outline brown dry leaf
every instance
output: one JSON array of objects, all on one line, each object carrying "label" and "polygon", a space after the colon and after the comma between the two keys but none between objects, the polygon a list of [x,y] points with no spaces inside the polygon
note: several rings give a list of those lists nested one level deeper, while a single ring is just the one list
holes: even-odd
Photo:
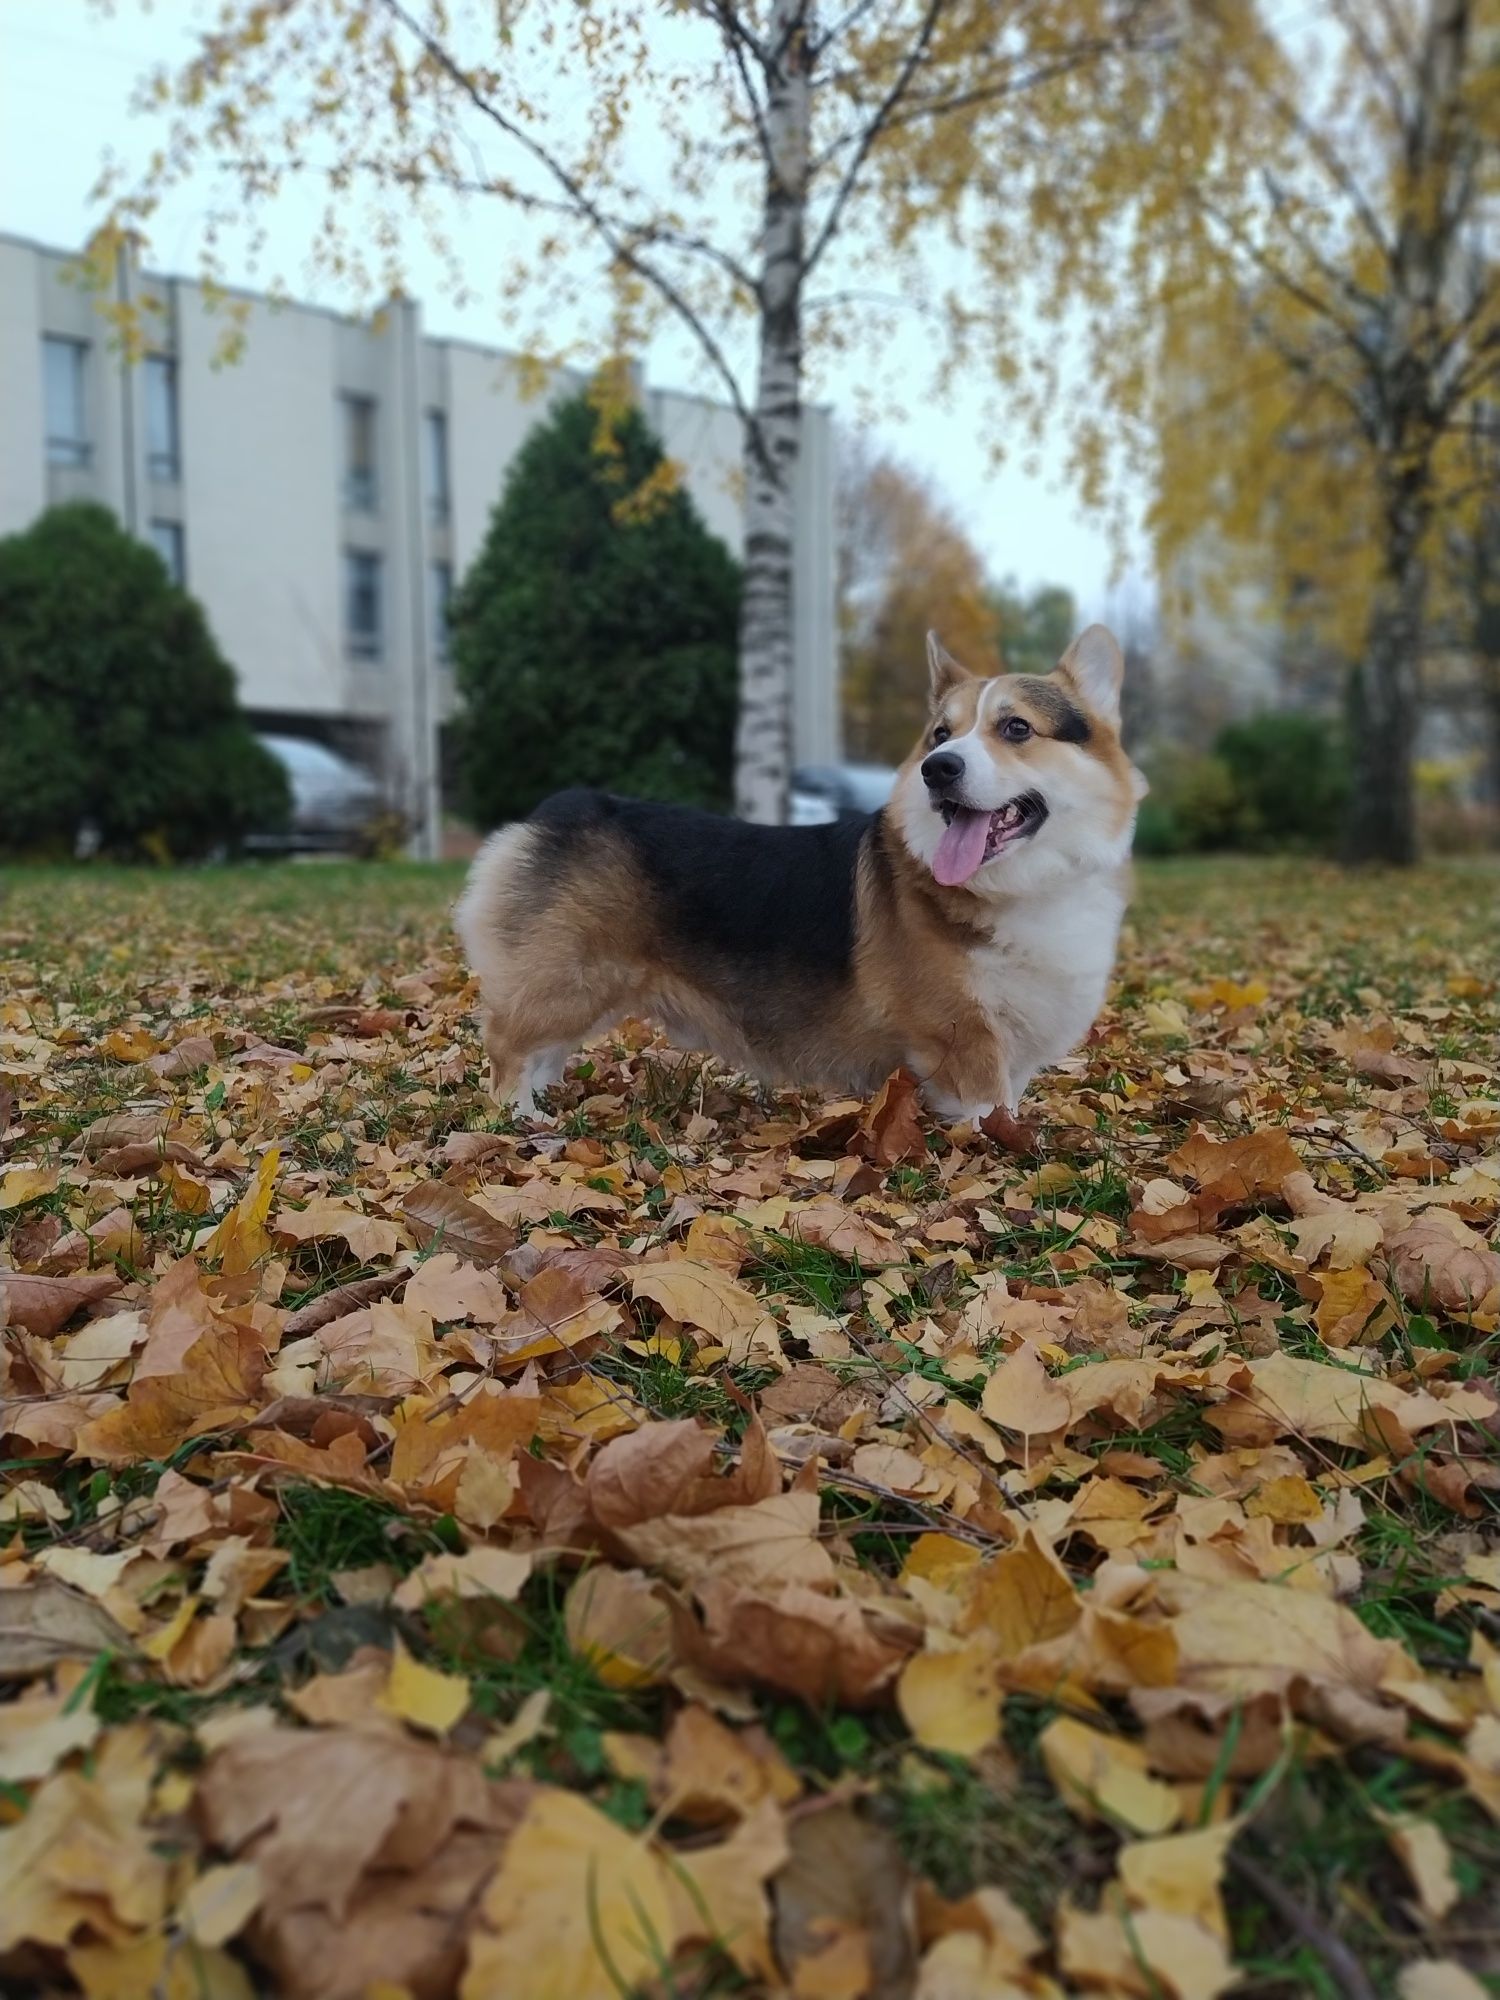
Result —
[{"label": "brown dry leaf", "polygon": [[0,1829],[0,1954],[8,1954],[19,1944],[63,1946],[82,1930],[104,1928],[126,1938],[160,1924],[167,1913],[169,1869],[139,1823],[149,1783],[135,1784],[126,1766],[138,1740],[106,1745],[90,1777],[74,1771],[57,1772],[42,1783],[21,1819]]},{"label": "brown dry leaf", "polygon": [[28,1679],[68,1660],[91,1660],[103,1651],[124,1655],[131,1651],[130,1637],[100,1603],[48,1575],[32,1584],[0,1591],[0,1680]]},{"label": "brown dry leaf", "polygon": [[440,1239],[442,1247],[469,1262],[481,1265],[493,1264],[505,1257],[517,1242],[516,1231],[441,1181],[424,1181],[409,1189],[402,1200],[402,1213],[421,1246]]},{"label": "brown dry leaf", "polygon": [[1452,1851],[1440,1827],[1430,1819],[1380,1813],[1380,1819],[1389,1840],[1417,1894],[1423,1918],[1430,1923],[1440,1923],[1459,1901],[1461,1892],[1454,1874]]},{"label": "brown dry leaf", "polygon": [[1385,1238],[1385,1251],[1393,1283],[1407,1301],[1420,1307],[1430,1305],[1460,1316],[1483,1307],[1493,1311],[1500,1303],[1500,1252],[1495,1252],[1446,1209],[1430,1209]]},{"label": "brown dry leaf", "polygon": [[871,1270],[905,1261],[900,1246],[893,1234],[830,1195],[820,1195],[793,1210],[788,1218],[788,1232],[810,1246],[823,1248]]},{"label": "brown dry leaf", "polygon": [[1028,1437],[1060,1430],[1073,1416],[1069,1393],[1053,1381],[1033,1344],[1025,1342],[1004,1359],[985,1382],[980,1407],[983,1414],[993,1424]]},{"label": "brown dry leaf", "polygon": [[702,1330],[722,1343],[754,1326],[764,1313],[763,1303],[716,1264],[674,1258],[668,1262],[646,1266],[633,1275],[631,1289],[633,1299],[649,1299],[675,1320]]},{"label": "brown dry leaf", "polygon": [[1165,1160],[1168,1168],[1191,1176],[1202,1188],[1232,1202],[1243,1203],[1260,1196],[1279,1193],[1287,1176],[1303,1172],[1303,1164],[1282,1127],[1263,1129],[1226,1142],[1215,1141],[1201,1126]]},{"label": "brown dry leaf", "polygon": [[766,1799],[782,1805],[796,1799],[801,1788],[796,1775],[762,1730],[733,1731],[702,1706],[690,1704],[679,1711],[668,1730],[654,1789],[673,1816],[708,1825],[751,1814]]},{"label": "brown dry leaf", "polygon": [[643,1984],[670,1960],[676,1940],[676,1923],[666,1870],[642,1837],[629,1835],[582,1797],[545,1788],[534,1795],[483,1898],[460,1992],[461,2000],[495,2000],[495,1995],[526,1995],[528,2000],[614,2000]]},{"label": "brown dry leaf", "polygon": [[433,1600],[478,1598],[487,1601],[514,1602],[532,1572],[533,1559],[529,1552],[478,1545],[458,1554],[443,1552],[430,1555],[404,1580],[394,1593],[393,1602],[402,1610],[417,1611]]},{"label": "brown dry leaf", "polygon": [[[83,1674],[80,1668],[59,1672],[55,1687],[30,1688],[14,1700],[0,1705],[0,1783],[15,1786],[45,1778],[67,1757],[92,1745],[102,1725],[90,1704],[74,1696]],[[4,1647],[4,1596],[0,1594],[0,1649]],[[0,1678],[4,1676],[4,1651],[0,1650]]]},{"label": "brown dry leaf", "polygon": [[[123,1404],[88,1422],[77,1435],[76,1448],[80,1455],[106,1465],[165,1459],[189,1437],[240,1428],[255,1414],[268,1357],[255,1332],[240,1323],[216,1318],[188,1349],[178,1370],[133,1382]],[[234,1240],[242,1244],[250,1239],[237,1235]]]},{"label": "brown dry leaf", "polygon": [[643,1572],[598,1565],[583,1570],[571,1585],[564,1606],[564,1623],[569,1645],[607,1686],[628,1688],[655,1684],[663,1678],[673,1658],[672,1615],[660,1586]]},{"label": "brown dry leaf", "polygon": [[1359,1444],[1372,1436],[1372,1415],[1389,1414],[1410,1434],[1488,1411],[1488,1398],[1466,1387],[1455,1396],[1441,1401],[1428,1393],[1407,1391],[1380,1377],[1278,1353],[1249,1363],[1248,1403],[1267,1414],[1280,1431],[1345,1444]]},{"label": "brown dry leaf", "polygon": [[1397,1976],[1397,1990],[1401,2000],[1490,2000],[1490,1990],[1469,1970],[1453,1959],[1425,1959],[1407,1964]]},{"label": "brown dry leaf", "polygon": [[773,1881],[776,1951],[796,1993],[834,1993],[840,1989],[826,1980],[815,1985],[802,1971],[828,1954],[830,1942],[846,1936],[860,1947],[845,1960],[863,1969],[865,1984],[847,1989],[853,1996],[895,1994],[909,1990],[916,1962],[913,1896],[907,1867],[892,1836],[849,1804],[834,1803],[796,1818],[786,1830],[790,1856]]},{"label": "brown dry leaf", "polygon": [[848,1146],[848,1151],[886,1169],[906,1160],[925,1160],[927,1153],[926,1136],[920,1110],[918,1079],[905,1067],[892,1073],[866,1109]]},{"label": "brown dry leaf", "polygon": [[772,1590],[786,1584],[826,1590],[834,1581],[832,1558],[819,1541],[820,1502],[816,1492],[791,1490],[745,1506],[727,1506],[702,1515],[664,1515],[616,1531],[616,1537],[635,1561],[653,1568],[674,1583],[692,1584],[704,1578],[752,1590]]},{"label": "brown dry leaf", "polygon": [[1313,1275],[1319,1294],[1315,1319],[1319,1334],[1327,1346],[1343,1348],[1366,1337],[1367,1324],[1385,1300],[1384,1290],[1364,1267],[1334,1270]]},{"label": "brown dry leaf", "polygon": [[603,1445],[591,1463],[585,1482],[590,1510],[602,1528],[623,1528],[676,1511],[685,1511],[690,1496],[711,1471],[715,1455],[713,1435],[690,1419],[646,1424]]},{"label": "brown dry leaf", "polygon": [[0,1324],[24,1329],[37,1336],[49,1336],[58,1332],[78,1310],[121,1292],[122,1282],[114,1270],[82,1272],[66,1277],[52,1277],[0,1269]]},{"label": "brown dry leaf", "polygon": [[415,1738],[339,1728],[309,1732],[272,1726],[238,1737],[213,1756],[196,1790],[196,1813],[207,1838],[233,1857],[255,1862],[265,1886],[265,1905],[274,1912],[314,1906],[338,1918],[346,1914],[362,1877],[379,1867],[411,1867],[439,1845],[458,1824],[486,1826],[497,1822],[496,1792],[473,1764]]},{"label": "brown dry leaf", "polygon": [[401,1487],[430,1489],[431,1503],[451,1507],[472,1445],[501,1461],[508,1460],[513,1451],[529,1446],[540,1421],[541,1397],[527,1376],[510,1390],[481,1381],[458,1407],[449,1407],[449,1399],[409,1398],[395,1415],[396,1431],[390,1464],[391,1479]]},{"label": "brown dry leaf", "polygon": [[403,1303],[423,1310],[436,1322],[467,1320],[492,1325],[507,1317],[511,1307],[504,1285],[494,1270],[463,1262],[451,1251],[439,1251],[428,1257],[408,1276]]},{"label": "brown dry leaf", "polygon": [[271,1226],[272,1235],[298,1243],[339,1238],[346,1243],[352,1255],[361,1263],[377,1262],[394,1256],[401,1244],[401,1232],[393,1222],[367,1214],[350,1203],[331,1196],[319,1196],[300,1210],[280,1209]]},{"label": "brown dry leaf", "polygon": [[799,1696],[816,1707],[837,1700],[855,1708],[873,1702],[888,1689],[912,1647],[877,1633],[854,1600],[790,1586],[772,1597],[741,1589],[712,1575],[698,1584],[695,1594],[703,1613],[703,1627],[678,1626],[679,1637],[698,1665],[728,1685],[752,1680]]}]

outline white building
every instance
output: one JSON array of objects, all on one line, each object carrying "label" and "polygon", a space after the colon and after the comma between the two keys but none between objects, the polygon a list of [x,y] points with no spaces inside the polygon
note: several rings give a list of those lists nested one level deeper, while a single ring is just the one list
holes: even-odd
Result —
[{"label": "white building", "polygon": [[[234,363],[217,363],[226,325],[196,282],[144,272],[122,257],[113,301],[84,291],[70,272],[70,254],[0,234],[0,534],[23,529],[47,506],[83,496],[106,502],[204,603],[220,645],[239,672],[241,700],[257,724],[350,747],[381,772],[419,825],[418,852],[438,851],[440,727],[454,700],[442,629],[445,596],[476,555],[510,460],[550,397],[575,393],[583,378],[560,374],[541,400],[523,393],[520,362],[502,351],[424,336],[418,306],[397,301],[376,324],[242,294],[246,342]],[[800,475],[794,757],[800,764],[833,760],[838,745],[831,426],[826,410],[807,411]],[[643,408],[711,528],[738,552],[742,542],[739,423],[729,408],[673,391],[642,389]],[[131,364],[111,341],[101,307],[131,300],[143,311],[148,352]]]}]

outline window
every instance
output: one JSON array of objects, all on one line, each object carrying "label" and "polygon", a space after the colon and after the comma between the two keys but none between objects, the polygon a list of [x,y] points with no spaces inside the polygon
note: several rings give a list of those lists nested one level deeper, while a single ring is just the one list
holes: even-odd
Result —
[{"label": "window", "polygon": [[91,454],[86,425],[85,389],[86,343],[66,338],[47,336],[43,339],[47,458],[52,465],[86,466]]},{"label": "window", "polygon": [[150,539],[175,584],[182,586],[186,581],[184,531],[181,522],[157,518],[150,522]]},{"label": "window", "polygon": [[145,380],[148,468],[151,479],[161,481],[175,481],[180,477],[177,378],[176,362],[168,356],[148,355],[145,364]]},{"label": "window", "polygon": [[426,493],[429,518],[436,523],[446,522],[449,515],[448,425],[446,412],[440,409],[430,409],[425,412],[424,432]]},{"label": "window", "polygon": [[373,512],[376,504],[376,402],[366,397],[347,395],[342,398],[345,436],[344,475],[344,500],[347,510],[359,512]]},{"label": "window", "polygon": [[382,650],[381,588],[381,560],[377,554],[364,551],[345,551],[345,619],[347,652],[355,659],[375,661],[380,659]]},{"label": "window", "polygon": [[451,565],[445,562],[435,562],[430,565],[430,602],[432,625],[432,649],[434,659],[442,666],[450,663],[450,637],[449,614],[453,585]]}]

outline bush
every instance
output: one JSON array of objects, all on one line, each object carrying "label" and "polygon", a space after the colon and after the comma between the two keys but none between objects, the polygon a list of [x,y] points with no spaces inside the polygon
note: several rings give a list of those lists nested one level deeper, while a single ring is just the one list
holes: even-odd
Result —
[{"label": "bush", "polygon": [[1137,821],[1136,850],[1146,854],[1165,854],[1211,850],[1235,845],[1242,811],[1230,769],[1220,758],[1169,746],[1158,753],[1151,763],[1151,791],[1141,807]]},{"label": "bush", "polygon": [[108,509],[73,503],[46,513],[27,531],[0,543],[0,851],[70,853],[85,821],[96,827],[103,851],[123,858],[147,854],[187,857],[234,844],[249,830],[284,826],[291,806],[286,776],[278,762],[255,740],[238,709],[233,671],[220,655],[199,604],[171,581],[156,552],[125,533]]},{"label": "bush", "polygon": [[1148,855],[1221,850],[1322,849],[1335,845],[1349,786],[1348,766],[1340,739],[1326,722],[1307,715],[1266,713],[1221,730],[1211,755],[1168,746],[1150,761],[1151,790],[1138,815],[1135,851]]},{"label": "bush", "polygon": [[555,789],[580,783],[713,808],[728,803],[733,773],[739,568],[725,546],[708,531],[689,496],[665,477],[662,448],[634,407],[605,423],[594,400],[581,396],[560,405],[527,439],[509,472],[484,545],[452,602],[451,629],[457,684],[465,700],[464,775],[471,809],[483,824],[522,815]]},{"label": "bush", "polygon": [[1260,848],[1329,848],[1336,844],[1349,791],[1349,768],[1342,740],[1328,722],[1311,715],[1267,712],[1224,728],[1215,743],[1215,754],[1228,767],[1240,808],[1238,836],[1243,845]]}]

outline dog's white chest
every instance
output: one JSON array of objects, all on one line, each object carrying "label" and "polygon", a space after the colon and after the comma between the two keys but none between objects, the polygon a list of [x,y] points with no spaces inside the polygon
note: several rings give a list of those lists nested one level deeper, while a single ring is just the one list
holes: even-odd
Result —
[{"label": "dog's white chest", "polygon": [[1005,1041],[1012,1097],[1017,1099],[1035,1073],[1071,1052],[1081,1041],[1101,1009],[1114,959],[1125,899],[1113,885],[1096,884],[1072,891],[1061,899],[1022,900],[1007,910],[994,942],[972,953],[975,996]]}]

